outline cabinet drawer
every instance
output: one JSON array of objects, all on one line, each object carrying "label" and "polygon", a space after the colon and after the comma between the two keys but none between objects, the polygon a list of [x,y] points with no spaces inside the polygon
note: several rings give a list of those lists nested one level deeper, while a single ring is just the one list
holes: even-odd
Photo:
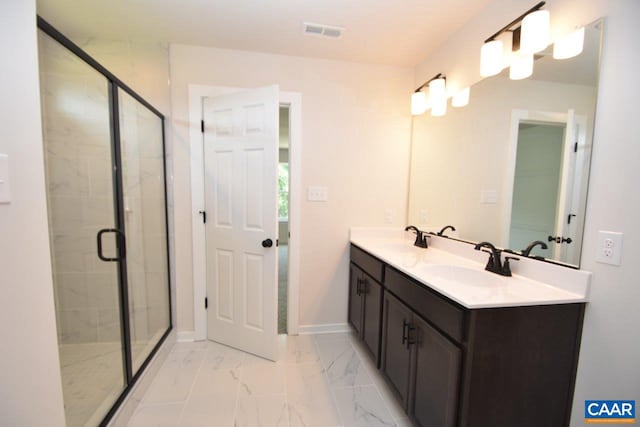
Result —
[{"label": "cabinet drawer", "polygon": [[462,342],[466,339],[464,331],[465,319],[465,310],[450,302],[425,287],[425,285],[421,284],[392,268],[388,267],[386,272],[384,285],[388,289],[414,310],[418,314],[425,319],[429,321],[456,341]]},{"label": "cabinet drawer", "polygon": [[370,255],[361,249],[351,244],[350,257],[351,261],[357,265],[362,269],[369,275],[378,282],[382,282],[383,272],[383,264],[381,261]]}]

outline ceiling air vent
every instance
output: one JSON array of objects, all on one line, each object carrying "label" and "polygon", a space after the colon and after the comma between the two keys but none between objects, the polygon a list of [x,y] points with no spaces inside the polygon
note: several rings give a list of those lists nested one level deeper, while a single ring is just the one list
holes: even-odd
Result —
[{"label": "ceiling air vent", "polygon": [[332,38],[338,38],[342,36],[343,28],[325,25],[323,24],[308,23],[304,23],[304,34],[308,35],[321,36]]}]

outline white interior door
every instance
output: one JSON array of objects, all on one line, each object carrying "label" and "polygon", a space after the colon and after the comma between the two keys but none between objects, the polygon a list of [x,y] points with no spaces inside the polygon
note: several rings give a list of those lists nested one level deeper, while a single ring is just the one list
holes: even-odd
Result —
[{"label": "white interior door", "polygon": [[[569,109],[567,116],[561,173],[558,196],[555,236],[565,239],[570,238],[575,240],[575,233],[571,232],[569,216],[572,209],[573,187],[576,158],[575,144],[577,143],[577,127],[575,117],[575,110]],[[567,246],[571,243],[553,244],[554,252],[554,259],[565,261],[567,260]]]},{"label": "white interior door", "polygon": [[273,360],[278,359],[277,328],[277,187],[279,89],[276,85],[217,97],[203,99],[205,184],[205,209],[208,215],[206,222],[207,297],[209,302],[207,313],[207,334],[209,339]]}]

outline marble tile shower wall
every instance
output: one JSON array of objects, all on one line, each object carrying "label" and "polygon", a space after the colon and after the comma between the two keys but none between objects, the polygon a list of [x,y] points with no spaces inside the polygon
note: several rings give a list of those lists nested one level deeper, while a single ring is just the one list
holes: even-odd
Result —
[{"label": "marble tile shower wall", "polygon": [[[44,94],[42,103],[50,230],[59,340],[61,344],[120,341],[120,318],[116,263],[101,262],[96,255],[96,233],[103,228],[111,228],[115,225],[111,160],[111,140],[109,116],[108,84],[105,78],[44,34],[40,34],[41,87]],[[164,209],[162,130],[159,119],[124,92],[120,92],[121,124],[128,272],[133,342],[148,342],[169,324],[167,297],[167,251]],[[104,237],[105,254],[114,254],[113,237]]]},{"label": "marble tile shower wall", "polygon": [[[116,269],[113,264],[100,261],[95,254],[97,229],[113,227],[114,221],[108,100],[108,83],[103,77],[42,33],[40,37],[41,89],[44,94],[42,106],[46,172],[47,176],[50,232],[59,340],[63,344],[120,340],[120,334]],[[106,243],[104,252],[113,253],[114,248]]]}]

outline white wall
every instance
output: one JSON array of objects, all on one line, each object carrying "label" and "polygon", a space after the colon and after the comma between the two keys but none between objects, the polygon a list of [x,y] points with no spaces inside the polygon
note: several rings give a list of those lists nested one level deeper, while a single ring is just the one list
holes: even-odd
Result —
[{"label": "white wall", "polygon": [[0,204],[0,285],[2,292],[0,300],[0,335],[4,349],[0,354],[0,412],[3,426],[65,426],[56,332],[56,324],[49,247],[42,144],[36,37],[35,0],[8,0],[1,3],[0,10],[0,50],[2,54],[2,69],[0,111],[0,153],[9,154],[12,204]]},{"label": "white wall", "polygon": [[300,325],[347,323],[348,231],[352,225],[383,225],[385,209],[393,210],[393,226],[404,225],[406,215],[410,130],[410,120],[407,94],[411,92],[412,69],[180,45],[172,45],[170,51],[172,89],[176,224],[176,255],[178,331],[193,331],[193,319],[190,190],[189,174],[188,101],[188,84],[250,88],[278,84],[283,91],[302,93],[302,186],[304,193],[309,185],[324,185],[328,187],[329,201],[324,203],[302,201],[300,287]]},{"label": "white wall", "polygon": [[[637,186],[640,181],[640,145],[636,136],[640,134],[637,101],[640,97],[640,87],[637,83],[637,71],[640,67],[640,51],[637,47],[640,31],[637,20],[640,15],[640,2],[633,0],[594,0],[587,2],[575,0],[557,0],[547,5],[552,17],[552,22],[564,27],[587,23],[606,15],[606,21],[597,110],[584,242],[581,263],[583,269],[593,272],[590,301],[586,313],[571,425],[575,427],[583,425],[584,399],[640,399],[640,344],[637,338],[637,331],[640,324],[640,287],[637,282],[640,275],[640,228],[637,220],[640,209],[640,193]],[[532,2],[523,0],[496,0],[482,13],[476,17],[436,53],[417,67],[416,82],[422,81],[434,72],[443,72],[469,84],[478,80],[480,45],[485,38],[530,7]],[[618,267],[595,263],[598,229],[624,232],[624,243],[622,265]]]}]

